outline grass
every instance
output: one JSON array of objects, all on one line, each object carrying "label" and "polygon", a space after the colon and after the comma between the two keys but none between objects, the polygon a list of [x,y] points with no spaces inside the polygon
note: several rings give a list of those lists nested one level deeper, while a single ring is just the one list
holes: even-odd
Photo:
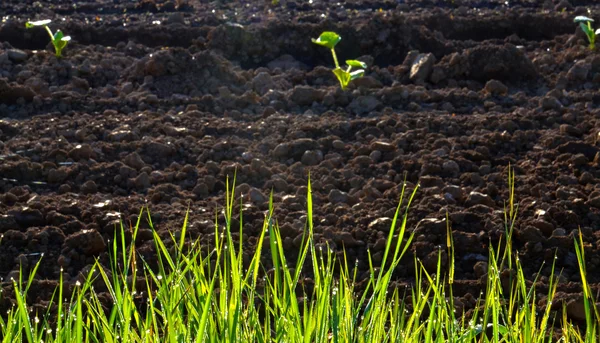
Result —
[{"label": "grass", "polygon": [[[239,228],[231,226],[236,201],[228,181],[224,211],[224,225],[216,224],[211,250],[204,249],[201,238],[192,242],[186,241],[187,214],[179,234],[163,241],[153,229],[157,264],[146,261],[136,251],[135,244],[126,244],[126,235],[131,234],[134,243],[143,212],[134,227],[119,227],[109,245],[110,264],[106,267],[97,262],[83,281],[71,286],[61,278],[45,313],[34,312],[27,295],[40,262],[27,274],[13,280],[14,296],[8,299],[5,293],[3,301],[14,301],[13,307],[0,319],[1,342],[333,342],[499,342],[540,343],[553,341],[557,338],[565,342],[597,342],[599,317],[586,276],[584,248],[581,233],[574,242],[583,287],[586,323],[582,331],[567,320],[565,308],[557,321],[549,307],[538,313],[535,285],[526,282],[521,262],[512,247],[512,233],[518,216],[514,198],[514,174],[509,171],[510,196],[505,209],[505,242],[490,248],[485,296],[478,299],[478,305],[469,316],[456,312],[453,294],[455,249],[451,226],[447,226],[447,268],[443,269],[441,249],[435,273],[429,273],[417,258],[414,262],[416,280],[407,297],[404,291],[393,287],[393,273],[410,246],[413,235],[406,227],[408,211],[418,187],[410,192],[404,187],[388,236],[382,262],[376,267],[369,257],[370,276],[359,293],[356,265],[344,258],[339,260],[331,249],[318,249],[313,240],[313,209],[310,180],[308,186],[306,227],[296,261],[287,261],[271,199],[254,254],[244,263],[243,242],[233,240],[234,231],[242,237],[243,220],[240,212]],[[554,297],[558,284],[553,265],[547,293],[549,305]],[[513,271],[507,287],[503,287],[500,273],[507,268]],[[305,275],[311,275],[315,285],[309,288],[303,281]],[[561,328],[560,337],[553,337],[554,325]],[[151,216],[147,210],[147,219],[152,227]],[[102,295],[103,291],[110,295],[108,299]]]}]

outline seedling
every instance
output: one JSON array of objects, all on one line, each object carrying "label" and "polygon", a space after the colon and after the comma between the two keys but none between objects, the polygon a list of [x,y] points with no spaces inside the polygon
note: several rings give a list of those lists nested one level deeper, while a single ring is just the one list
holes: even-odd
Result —
[{"label": "seedling", "polygon": [[[336,68],[332,70],[339,81],[343,90],[347,87],[350,81],[360,78],[364,75],[364,70],[367,66],[364,62],[357,60],[346,60],[347,67],[345,70],[340,68],[335,50],[334,49],[341,39],[341,38],[336,32],[324,32],[316,39],[312,38],[312,42],[330,49],[331,51]],[[353,71],[352,68],[362,68]]]},{"label": "seedling", "polygon": [[592,50],[596,49],[595,48],[595,44],[596,36],[600,34],[600,29],[594,30],[590,23],[594,21],[594,20],[588,17],[584,16],[577,16],[574,20],[575,23],[579,23],[580,26],[582,30],[586,35],[588,39],[589,43],[589,48]]},{"label": "seedling", "polygon": [[55,53],[56,57],[61,58],[62,56],[62,51],[66,46],[71,39],[71,36],[65,36],[61,30],[58,30],[53,34],[51,30],[47,25],[52,21],[48,19],[46,20],[35,21],[31,22],[31,21],[26,23],[26,28],[30,28],[42,26],[45,28],[49,35],[52,43],[55,49]]}]

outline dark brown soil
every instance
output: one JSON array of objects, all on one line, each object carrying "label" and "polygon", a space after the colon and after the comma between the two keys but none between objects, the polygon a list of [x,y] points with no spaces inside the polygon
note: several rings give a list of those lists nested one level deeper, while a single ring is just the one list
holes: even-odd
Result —
[{"label": "dark brown soil", "polygon": [[[580,284],[573,239],[581,229],[586,245],[588,279],[597,285],[600,281],[600,143],[600,54],[587,49],[585,38],[572,20],[581,13],[600,19],[597,1],[404,0],[304,1],[281,0],[276,6],[269,1],[39,1],[5,0],[0,3],[0,189],[0,276],[6,281],[44,256],[30,299],[40,302],[52,293],[62,266],[70,282],[96,260],[107,261],[106,246],[119,220],[135,222],[140,209],[147,204],[162,236],[181,227],[187,206],[191,205],[189,236],[209,242],[214,231],[214,213],[224,205],[225,179],[237,170],[237,194],[244,196],[244,246],[253,247],[273,188],[286,249],[293,256],[304,226],[308,172],[314,189],[316,241],[340,251],[345,245],[349,260],[358,259],[361,270],[368,271],[367,248],[378,263],[405,176],[410,188],[421,185],[409,217],[409,228],[416,231],[415,240],[397,275],[401,283],[411,283],[415,255],[433,272],[439,249],[446,241],[446,212],[451,220],[457,250],[455,294],[463,298],[465,309],[472,308],[483,284],[479,281],[486,269],[489,243],[496,244],[504,233],[504,205],[508,197],[507,166],[514,166],[519,214],[513,242],[531,280],[541,267],[547,277],[555,254],[557,270],[563,270],[556,309],[566,301],[571,319],[581,320]],[[367,75],[342,92],[331,72],[330,52],[309,41],[325,30],[337,31],[343,38],[336,50],[340,59],[359,58],[368,63]],[[26,19],[49,19],[73,39],[60,59],[54,58],[44,29],[24,29]],[[151,257],[153,249],[148,224],[143,221],[137,250]]]}]

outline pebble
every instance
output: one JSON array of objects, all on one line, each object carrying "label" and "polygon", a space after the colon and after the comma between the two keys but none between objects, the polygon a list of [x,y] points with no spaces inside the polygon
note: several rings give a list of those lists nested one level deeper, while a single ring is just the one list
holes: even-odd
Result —
[{"label": "pebble", "polygon": [[317,165],[322,161],[323,161],[323,153],[319,150],[306,150],[301,159],[301,161],[304,165],[308,166],[312,166]]},{"label": "pebble", "polygon": [[136,186],[139,190],[144,190],[148,189],[151,185],[151,181],[149,176],[146,172],[142,172],[135,178],[134,182]]},{"label": "pebble", "polygon": [[569,70],[567,74],[567,79],[572,82],[581,82],[586,80],[591,69],[591,63],[584,60],[580,60],[575,63]]},{"label": "pebble", "polygon": [[349,197],[348,193],[335,189],[334,189],[330,191],[328,195],[328,199],[332,204],[347,203],[349,199]]},{"label": "pebble", "polygon": [[83,252],[86,256],[95,255],[100,253],[104,251],[106,247],[103,237],[96,230],[92,230],[86,229],[68,236],[65,241],[65,245],[66,245],[74,249],[77,249]]},{"label": "pebble", "polygon": [[430,75],[432,71],[433,67],[435,63],[435,56],[429,52],[425,54],[418,54],[412,63],[410,71],[410,79],[415,82],[419,84],[424,82]]},{"label": "pebble", "polygon": [[70,150],[68,154],[69,157],[72,158],[77,161],[81,160],[85,160],[96,157],[96,155],[92,147],[88,144],[81,144]]},{"label": "pebble", "polygon": [[24,62],[27,58],[27,53],[22,50],[18,49],[9,49],[8,51],[7,49],[8,58],[14,62],[21,63],[19,62]]},{"label": "pebble", "polygon": [[80,190],[84,193],[87,194],[97,193],[98,188],[96,184],[93,180],[88,180],[82,185]]},{"label": "pebble", "polygon": [[506,86],[501,82],[497,80],[490,80],[485,84],[484,89],[487,93],[494,95],[503,95],[507,94],[508,90],[508,87]]},{"label": "pebble", "polygon": [[135,168],[133,169],[139,170],[145,166],[145,164],[141,157],[137,152],[133,152],[133,153],[128,154],[123,160],[124,163],[130,167]]},{"label": "pebble", "polygon": [[491,207],[495,207],[495,203],[493,199],[488,195],[479,192],[473,191],[469,194],[469,195],[466,201],[466,206],[469,207],[476,205],[482,204]]},{"label": "pebble", "polygon": [[545,110],[558,110],[562,109],[563,106],[561,102],[556,98],[552,96],[545,96],[541,98],[540,102],[540,106]]},{"label": "pebble", "polygon": [[23,227],[42,226],[45,224],[45,219],[43,215],[40,210],[27,207],[23,207],[23,208],[15,210],[10,214],[13,216],[16,223]]},{"label": "pebble", "polygon": [[325,97],[325,92],[309,86],[305,86],[299,85],[300,86],[295,86],[289,94],[289,100],[297,105],[304,106],[308,106],[315,102],[320,102]]},{"label": "pebble", "polygon": [[282,144],[278,144],[274,149],[272,153],[273,157],[278,158],[283,158],[287,157],[290,151],[290,145],[287,143],[280,143]]},{"label": "pebble", "polygon": [[367,227],[369,231],[370,230],[381,231],[386,232],[390,230],[392,223],[392,219],[388,217],[382,217],[374,220],[369,223]]},{"label": "pebble", "polygon": [[383,152],[390,152],[396,150],[396,146],[390,143],[382,141],[374,141],[376,142],[372,142],[369,146],[369,149],[373,151],[376,150]]}]

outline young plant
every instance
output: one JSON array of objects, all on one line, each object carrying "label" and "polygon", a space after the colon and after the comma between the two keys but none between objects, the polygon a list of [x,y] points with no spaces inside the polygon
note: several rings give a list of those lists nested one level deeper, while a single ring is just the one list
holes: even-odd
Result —
[{"label": "young plant", "polygon": [[[340,68],[334,47],[338,44],[341,38],[336,32],[324,32],[316,39],[312,38],[312,42],[330,49],[332,54],[335,65],[335,69],[332,71],[339,81],[343,90],[347,87],[350,81],[360,78],[364,75],[364,70],[367,66],[364,62],[357,60],[346,60],[347,67],[345,70]],[[362,68],[353,71],[352,68]]]},{"label": "young plant", "polygon": [[56,57],[61,58],[62,56],[62,51],[66,46],[71,39],[71,36],[65,36],[61,30],[58,30],[53,34],[51,30],[47,25],[52,21],[48,19],[30,22],[32,21],[26,23],[26,28],[30,28],[42,26],[45,28],[49,35],[52,43],[55,49],[55,53]]},{"label": "young plant", "polygon": [[595,49],[595,45],[596,35],[600,35],[600,29],[594,30],[590,23],[594,21],[594,20],[588,17],[584,16],[577,16],[574,20],[575,23],[579,23],[580,26],[582,30],[586,35],[588,39],[589,43],[589,47],[592,51],[593,50]]}]

